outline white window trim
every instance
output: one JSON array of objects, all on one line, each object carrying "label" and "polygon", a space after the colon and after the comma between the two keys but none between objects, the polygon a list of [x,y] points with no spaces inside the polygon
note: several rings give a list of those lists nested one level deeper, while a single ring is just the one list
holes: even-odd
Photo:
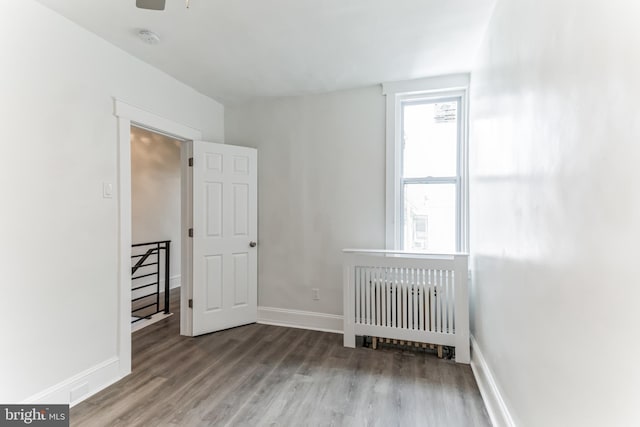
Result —
[{"label": "white window trim", "polygon": [[461,97],[461,128],[459,151],[460,196],[458,213],[460,217],[456,225],[459,238],[459,252],[467,253],[469,249],[469,231],[468,162],[468,91],[470,79],[469,73],[383,84],[383,93],[386,97],[386,250],[399,250],[401,246],[401,222],[402,208],[400,180],[402,152],[401,137],[401,106],[402,101],[409,99],[432,99],[452,97]]}]

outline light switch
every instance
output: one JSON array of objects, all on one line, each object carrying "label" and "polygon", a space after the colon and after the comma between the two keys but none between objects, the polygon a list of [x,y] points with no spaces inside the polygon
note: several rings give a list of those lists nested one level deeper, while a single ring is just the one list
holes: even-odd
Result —
[{"label": "light switch", "polygon": [[110,183],[103,182],[103,198],[112,198],[113,196],[113,185]]}]

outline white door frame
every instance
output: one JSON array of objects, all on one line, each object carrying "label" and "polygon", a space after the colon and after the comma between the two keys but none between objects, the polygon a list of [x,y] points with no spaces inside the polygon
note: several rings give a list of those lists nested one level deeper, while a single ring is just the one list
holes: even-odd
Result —
[{"label": "white door frame", "polygon": [[[200,130],[189,127],[134,106],[115,98],[115,105],[114,115],[118,118],[118,196],[119,212],[118,223],[119,227],[118,260],[118,316],[119,320],[118,341],[119,373],[122,378],[131,373],[131,255],[132,233],[131,218],[132,214],[131,199],[131,142],[130,138],[131,124],[186,140],[202,140],[202,134]],[[181,293],[186,292],[186,286],[181,286]]]}]

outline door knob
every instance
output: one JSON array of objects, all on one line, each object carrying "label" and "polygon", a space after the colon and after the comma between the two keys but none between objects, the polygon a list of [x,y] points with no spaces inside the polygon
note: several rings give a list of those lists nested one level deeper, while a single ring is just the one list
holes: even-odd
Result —
[{"label": "door knob", "polygon": [[257,246],[257,242],[253,241],[252,240],[249,244],[250,248],[251,246],[252,248]]}]

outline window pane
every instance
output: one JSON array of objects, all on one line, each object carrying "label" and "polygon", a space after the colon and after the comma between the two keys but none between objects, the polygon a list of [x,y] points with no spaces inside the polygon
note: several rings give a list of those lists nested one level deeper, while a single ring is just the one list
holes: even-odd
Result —
[{"label": "window pane", "polygon": [[456,184],[404,184],[403,241],[404,250],[424,251],[438,253],[447,253],[456,252]]},{"label": "window pane", "polygon": [[457,101],[440,103],[403,104],[403,136],[404,140],[403,159],[403,177],[413,177],[442,176],[452,177],[457,175],[457,134],[458,130],[457,113]]}]

